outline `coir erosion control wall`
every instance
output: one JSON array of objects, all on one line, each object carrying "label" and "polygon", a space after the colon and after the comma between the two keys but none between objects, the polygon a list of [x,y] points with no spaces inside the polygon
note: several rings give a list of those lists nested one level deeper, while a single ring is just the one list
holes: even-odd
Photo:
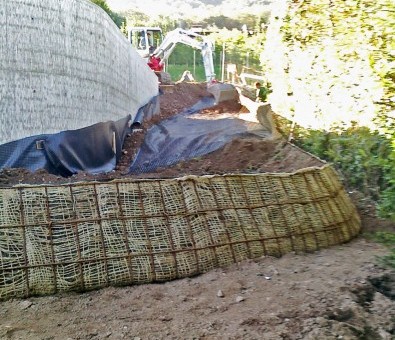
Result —
[{"label": "coir erosion control wall", "polygon": [[270,255],[279,256],[288,252],[306,252],[346,242],[359,233],[360,221],[355,208],[340,182],[337,173],[328,165],[318,168],[308,168],[294,173],[192,177],[162,180],[121,180],[105,183],[79,183],[55,186],[20,186],[0,189],[0,299],[77,290],[81,291],[113,285],[124,285],[163,281],[195,275],[248,258]]},{"label": "coir erosion control wall", "polygon": [[39,134],[55,133],[64,130],[75,129],[110,120],[115,121],[131,114],[133,119],[139,108],[145,104],[158,93],[157,77],[149,68],[105,12],[101,8],[86,0],[0,0],[0,107],[0,144],[26,137]]}]

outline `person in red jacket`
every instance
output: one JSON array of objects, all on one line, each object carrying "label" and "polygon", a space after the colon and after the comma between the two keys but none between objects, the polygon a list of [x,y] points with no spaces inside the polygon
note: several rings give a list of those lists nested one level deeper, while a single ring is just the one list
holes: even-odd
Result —
[{"label": "person in red jacket", "polygon": [[151,55],[148,62],[148,65],[152,70],[157,71],[162,71],[164,67],[163,63],[161,63],[161,59],[160,57],[156,57],[153,55]]}]

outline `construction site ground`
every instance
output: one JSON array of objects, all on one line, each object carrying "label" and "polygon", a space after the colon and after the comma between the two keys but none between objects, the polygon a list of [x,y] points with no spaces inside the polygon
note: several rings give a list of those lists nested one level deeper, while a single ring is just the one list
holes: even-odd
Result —
[{"label": "construction site ground", "polygon": [[[307,254],[288,254],[280,258],[265,257],[243,261],[226,268],[218,268],[199,276],[162,283],[123,287],[110,287],[96,291],[12,300],[0,302],[0,339],[226,339],[392,339],[395,335],[395,273],[380,264],[379,259],[390,251],[369,236],[374,231],[395,231],[394,223],[376,217],[374,204],[360,193],[352,192],[350,196],[358,209],[362,222],[362,234],[349,243]],[[147,178],[169,178],[192,174],[198,175],[243,172],[291,172],[305,167],[321,165],[320,161],[280,140],[272,141],[254,137],[236,139],[223,148],[205,156],[148,174],[128,175],[129,166],[144,138],[145,133],[150,126],[189,107],[208,94],[204,84],[182,83],[165,89],[160,99],[160,113],[153,119],[144,122],[142,128],[126,137],[122,159],[112,173],[97,175],[81,173],[68,178],[52,175],[43,170],[32,173],[23,169],[5,169],[0,172],[0,187],[23,183],[40,184],[47,183],[51,184],[90,180],[108,180],[124,177]],[[226,114],[242,117],[249,116],[237,101],[228,101],[201,112],[211,120]]]}]

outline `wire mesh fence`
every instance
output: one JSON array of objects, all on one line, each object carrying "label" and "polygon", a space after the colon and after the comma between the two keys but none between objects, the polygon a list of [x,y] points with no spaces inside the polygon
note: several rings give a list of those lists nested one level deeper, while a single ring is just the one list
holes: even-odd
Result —
[{"label": "wire mesh fence", "polygon": [[264,255],[278,256],[290,252],[308,252],[348,241],[360,231],[360,222],[357,212],[332,167],[325,165],[319,168],[309,168],[290,174],[271,174],[208,176],[190,176],[176,179],[148,180],[118,180],[110,182],[89,182],[59,185],[30,186],[26,185],[0,189],[0,299],[50,294],[68,291],[84,291],[112,285],[125,285],[164,281],[196,275],[217,267]]}]

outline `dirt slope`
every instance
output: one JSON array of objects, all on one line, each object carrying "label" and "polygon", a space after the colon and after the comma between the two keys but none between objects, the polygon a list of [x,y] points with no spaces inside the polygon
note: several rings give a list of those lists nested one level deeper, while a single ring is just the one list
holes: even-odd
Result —
[{"label": "dirt slope", "polygon": [[[310,254],[289,254],[280,258],[265,257],[236,264],[228,268],[219,268],[200,276],[166,283],[104,289],[81,294],[68,294],[0,302],[0,339],[162,339],[389,339],[395,337],[395,273],[378,265],[377,256],[382,256],[389,252],[386,248],[361,236],[349,243]],[[148,176],[154,177],[241,171],[292,171],[298,168],[321,164],[317,160],[282,142],[264,141],[252,138],[237,140],[208,156],[185,163],[171,169],[162,169]],[[128,137],[123,158],[115,171],[109,174],[97,176],[79,174],[67,179],[47,174],[44,170],[33,173],[20,169],[4,170],[0,173],[0,183],[7,185],[18,183],[51,183],[91,179],[109,179],[124,176],[127,169],[146,131],[156,121],[144,122],[142,130]],[[193,104],[207,92],[202,84],[180,84],[161,98],[161,114],[156,120],[163,119]],[[378,230],[395,230],[393,223],[375,218],[374,206],[361,195],[353,193],[352,197],[360,212],[364,232]],[[204,113],[216,116],[226,111],[240,114],[240,106],[236,103],[225,103]]]}]

